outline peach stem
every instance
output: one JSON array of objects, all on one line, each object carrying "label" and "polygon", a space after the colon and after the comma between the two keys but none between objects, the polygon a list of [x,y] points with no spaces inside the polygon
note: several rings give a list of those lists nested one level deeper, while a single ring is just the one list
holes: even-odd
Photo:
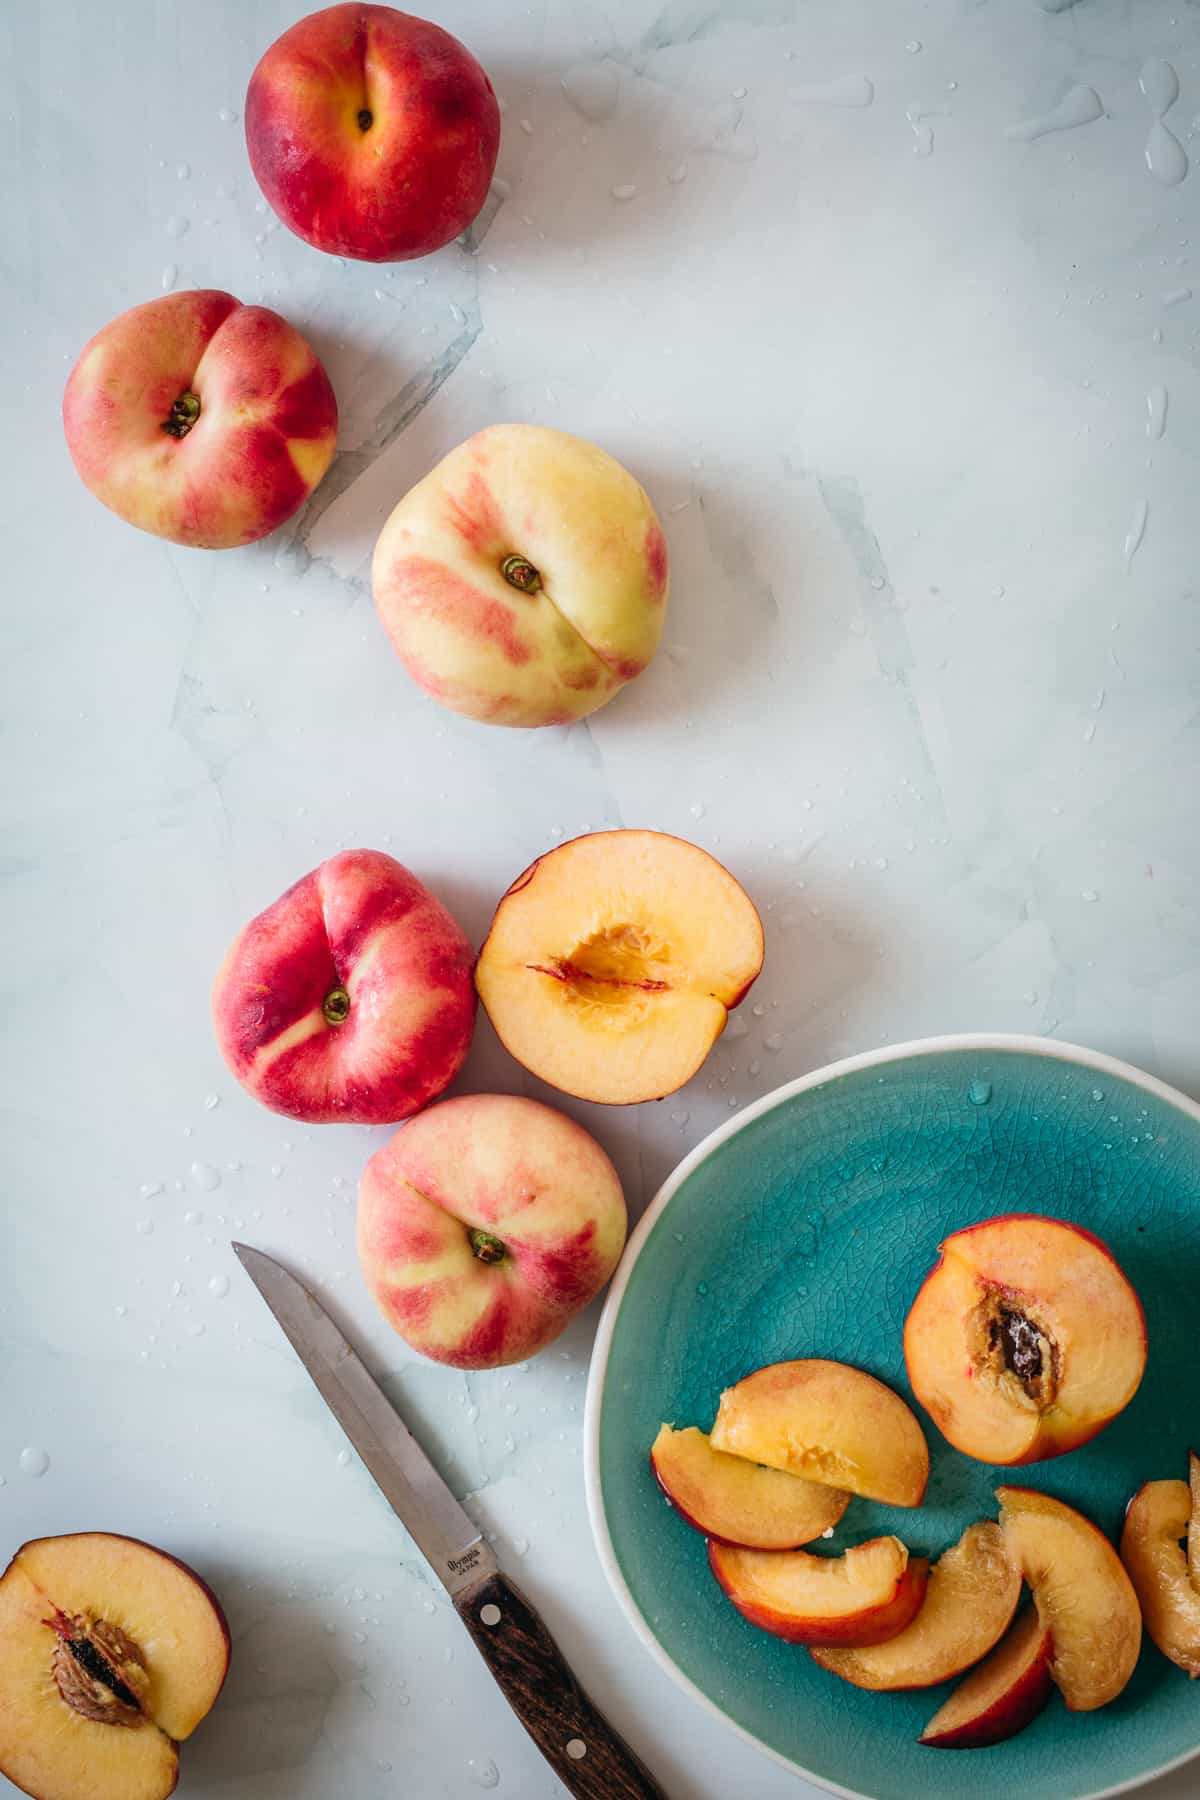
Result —
[{"label": "peach stem", "polygon": [[191,390],[184,390],[173,404],[167,419],[163,424],[162,429],[173,438],[180,439],[186,436],[200,416],[201,406],[199,396]]},{"label": "peach stem", "polygon": [[469,1233],[470,1246],[475,1257],[485,1264],[494,1265],[503,1260],[507,1254],[506,1248],[502,1241],[491,1234],[474,1227]]},{"label": "peach stem", "polygon": [[328,992],[322,1003],[322,1013],[327,1023],[332,1026],[340,1025],[345,1022],[349,1015],[351,1007],[350,997],[345,987],[337,986]]},{"label": "peach stem", "polygon": [[543,585],[540,571],[526,559],[515,553],[507,556],[500,565],[500,572],[507,582],[523,592],[530,593],[536,592]]}]

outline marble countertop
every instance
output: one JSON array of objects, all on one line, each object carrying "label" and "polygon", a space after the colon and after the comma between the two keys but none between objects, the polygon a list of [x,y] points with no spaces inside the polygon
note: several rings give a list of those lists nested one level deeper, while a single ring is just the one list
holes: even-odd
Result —
[{"label": "marble countertop", "polygon": [[[716,850],[761,903],[769,942],[764,976],[696,1082],[670,1102],[620,1112],[564,1102],[615,1155],[636,1217],[678,1157],[730,1111],[792,1075],[870,1045],[965,1028],[1046,1032],[1113,1052],[1200,1091],[1200,841],[1196,829],[1200,171],[1172,182],[1138,72],[1166,58],[1182,90],[1164,122],[1187,157],[1200,153],[1200,10],[1193,0],[623,0],[445,1],[437,16],[482,58],[506,104],[499,182],[469,244],[396,268],[339,264],[277,228],[248,173],[239,114],[250,67],[302,4],[50,0],[5,10],[3,242],[9,789],[6,837],[8,1225],[0,1315],[2,1543],[98,1523],[164,1543],[211,1575],[231,1614],[236,1660],[223,1703],[183,1755],[184,1800],[442,1800],[492,1785],[523,1800],[562,1792],[488,1683],[456,1619],[235,1263],[227,1240],[239,1233],[319,1278],[596,1696],[679,1800],[797,1797],[810,1790],[708,1720],[650,1664],[605,1588],[586,1526],[580,1465],[582,1396],[595,1310],[528,1368],[463,1377],[416,1360],[374,1316],[355,1269],[355,1178],[382,1132],[291,1126],[260,1109],[227,1078],[208,1027],[208,983],[235,928],[334,848],[367,843],[395,853],[443,895],[477,942],[507,880],[555,840],[597,826],[660,825]],[[390,506],[437,457],[477,427],[515,417],[595,437],[637,471],[662,511],[674,569],[666,643],[650,670],[606,709],[575,729],[507,734],[442,713],[404,677],[369,603],[368,553]],[[129,304],[184,286],[220,286],[283,309],[324,356],[343,408],[340,457],[299,524],[244,552],[188,553],[130,530],[93,503],[72,472],[57,419],[62,381],[86,337]],[[542,1094],[480,1025],[462,1086]],[[1196,1792],[1188,1770],[1146,1790],[1162,1800]]]}]

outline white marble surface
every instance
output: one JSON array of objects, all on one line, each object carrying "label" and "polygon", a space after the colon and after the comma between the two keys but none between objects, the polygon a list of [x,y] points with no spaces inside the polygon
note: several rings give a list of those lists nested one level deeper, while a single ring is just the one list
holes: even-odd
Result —
[{"label": "white marble surface", "polygon": [[[442,1800],[488,1784],[526,1800],[560,1791],[490,1686],[451,1613],[230,1256],[234,1229],[323,1282],[611,1715],[681,1800],[802,1795],[805,1787],[710,1723],[650,1665],[603,1586],[583,1515],[579,1426],[592,1317],[525,1370],[464,1378],[418,1362],[374,1320],[354,1266],[355,1176],[381,1133],[292,1127],[257,1108],[223,1073],[207,1021],[207,985],[235,927],[328,852],[351,843],[389,847],[446,897],[477,941],[508,878],[559,837],[600,825],[659,824],[716,849],[766,909],[769,959],[759,988],[693,1088],[664,1105],[610,1113],[567,1102],[617,1157],[636,1215],[678,1156],[733,1106],[842,1052],[957,1028],[1041,1030],[1115,1052],[1198,1091],[1196,500],[1200,428],[1200,171],[1165,186],[1147,169],[1143,61],[1169,58],[1183,90],[1166,123],[1200,157],[1200,10],[1192,0],[620,0],[446,1],[438,13],[485,61],[506,104],[500,196],[478,244],[390,270],[337,264],[273,226],[247,170],[239,112],[253,60],[303,8],[291,0],[51,0],[5,7],[3,245],[9,820],[5,835],[8,1200],[1,1316],[0,1541],[97,1524],[160,1540],[209,1572],[228,1605],[237,1645],[228,1695],[184,1756],[185,1800]],[[594,436],[637,470],[662,509],[674,566],[666,646],[645,677],[585,726],[511,735],[442,714],[407,682],[372,613],[366,574],[374,532],[405,487],[470,430],[514,417]],[[193,553],[162,545],[107,516],[75,480],[58,426],[59,388],[81,343],[111,315],[170,286],[219,285],[283,309],[324,354],[342,404],[342,456],[300,527],[242,553]],[[481,1022],[463,1086],[539,1093]],[[1095,89],[1104,116],[1036,139],[1010,133],[1080,87]],[[1162,440],[1147,436],[1147,394],[1168,393]],[[1187,1771],[1148,1790],[1167,1800],[1197,1791]],[[20,1473],[23,1447],[51,1458],[40,1480]]]}]

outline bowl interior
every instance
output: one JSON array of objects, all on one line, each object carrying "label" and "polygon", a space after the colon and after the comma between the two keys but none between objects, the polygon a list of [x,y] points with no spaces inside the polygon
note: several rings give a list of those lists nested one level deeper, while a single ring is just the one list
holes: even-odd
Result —
[{"label": "bowl interior", "polygon": [[[1143,1384],[1127,1410],[1090,1446],[1011,1477],[1072,1502],[1115,1537],[1129,1496],[1144,1479],[1186,1475],[1189,1442],[1200,1435],[1195,1359],[1200,1228],[1200,1114],[1190,1103],[1060,1056],[997,1048],[918,1053],[840,1074],[779,1101],[713,1147],[674,1190],[644,1237],[615,1307],[607,1358],[593,1376],[593,1501],[633,1607],[675,1668],[742,1729],[819,1781],[879,1800],[1007,1792],[1027,1800],[1078,1800],[1158,1771],[1200,1745],[1200,1717],[1186,1677],[1147,1643],[1133,1681],[1118,1701],[1096,1714],[1068,1715],[1057,1696],[1024,1734],[966,1757],[925,1750],[914,1741],[949,1687],[897,1695],[864,1694],[818,1669],[804,1653],[745,1624],[707,1571],[703,1539],[672,1513],[651,1476],[647,1452],[661,1421],[710,1427],[721,1390],[758,1365],[797,1356],[823,1355],[863,1366],[911,1400],[900,1341],[906,1311],[944,1236],[969,1222],[1005,1211],[1039,1211],[1082,1222],[1105,1237],[1143,1300],[1149,1327],[1149,1360]],[[927,1500],[915,1513],[855,1499],[828,1547],[833,1551],[892,1530],[914,1551],[937,1555],[974,1519],[996,1516],[993,1488],[1012,1474],[974,1462],[949,1447],[920,1409],[933,1461]]]}]

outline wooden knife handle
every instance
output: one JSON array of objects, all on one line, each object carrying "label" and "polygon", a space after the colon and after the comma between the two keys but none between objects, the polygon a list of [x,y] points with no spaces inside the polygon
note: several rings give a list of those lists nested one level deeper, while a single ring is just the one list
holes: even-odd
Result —
[{"label": "wooden knife handle", "polygon": [[456,1596],[454,1606],[514,1712],[569,1792],[580,1800],[666,1800],[666,1796],[647,1769],[589,1701],[535,1608],[499,1573]]}]

